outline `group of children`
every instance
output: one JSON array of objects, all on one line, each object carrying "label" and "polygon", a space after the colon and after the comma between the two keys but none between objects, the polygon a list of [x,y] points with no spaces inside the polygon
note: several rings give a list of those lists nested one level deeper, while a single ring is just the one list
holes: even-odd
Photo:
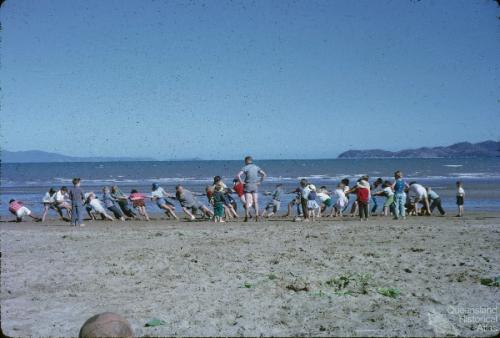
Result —
[{"label": "group of children", "polygon": [[[9,211],[16,216],[17,222],[27,215],[37,221],[44,221],[50,209],[55,210],[62,219],[69,220],[73,226],[84,226],[83,219],[85,211],[93,221],[99,216],[103,219],[112,220],[141,219],[150,220],[146,207],[145,199],[149,198],[170,218],[178,219],[173,201],[178,201],[182,209],[190,220],[195,220],[197,214],[201,213],[202,217],[211,219],[216,223],[239,217],[237,211],[238,205],[232,195],[236,194],[241,202],[245,212],[244,222],[253,217],[257,221],[262,217],[270,217],[277,214],[280,209],[282,196],[284,193],[282,184],[277,184],[273,192],[263,192],[271,199],[260,214],[258,204],[258,187],[266,176],[265,172],[255,165],[251,157],[246,157],[244,166],[233,181],[232,188],[227,187],[220,176],[214,177],[213,184],[206,187],[205,194],[195,193],[180,185],[176,186],[174,195],[168,193],[156,183],[152,183],[151,194],[147,196],[133,189],[128,196],[116,186],[102,188],[101,200],[92,192],[84,193],[80,187],[81,179],[73,178],[73,186],[69,189],[63,186],[58,190],[50,189],[43,198],[43,214],[41,219],[34,215],[21,201],[12,199],[9,203]],[[395,219],[405,219],[407,214],[416,215],[431,215],[436,207],[441,215],[445,215],[439,195],[429,187],[424,187],[416,182],[406,182],[401,171],[395,171],[393,182],[379,178],[370,185],[368,176],[360,177],[353,186],[349,186],[349,179],[343,179],[332,192],[324,186],[318,188],[305,179],[301,179],[297,188],[287,193],[296,195],[288,205],[288,211],[283,217],[292,216],[294,207],[298,210],[295,220],[313,221],[319,217],[342,217],[353,198],[350,213],[353,217],[357,212],[361,220],[367,220],[370,214],[376,214],[378,205],[376,196],[385,197],[381,215],[388,216],[392,214]],[[457,194],[458,216],[462,217],[465,192],[461,182],[457,182]],[[198,200],[196,196],[205,195],[212,206],[213,211]]]},{"label": "group of children", "polygon": [[[416,182],[406,183],[401,171],[395,171],[393,182],[379,178],[370,185],[368,176],[359,177],[354,186],[349,187],[349,179],[344,179],[339,183],[334,191],[329,192],[324,185],[317,191],[316,187],[305,179],[300,180],[298,188],[289,192],[297,195],[288,205],[288,212],[283,216],[290,216],[294,207],[297,206],[297,217],[302,216],[305,221],[313,220],[318,217],[331,217],[342,216],[348,207],[352,195],[356,196],[350,210],[351,217],[358,213],[361,220],[367,220],[370,214],[375,215],[378,208],[377,196],[385,197],[381,215],[386,216],[393,215],[395,219],[405,219],[407,214],[412,215],[431,215],[436,207],[441,215],[446,214],[442,206],[440,196],[430,187],[425,187]],[[457,195],[456,203],[458,207],[457,217],[462,217],[465,192],[461,181],[456,181]],[[319,206],[315,200],[321,201]],[[369,209],[370,202],[373,206]],[[331,211],[327,213],[329,206]]]}]

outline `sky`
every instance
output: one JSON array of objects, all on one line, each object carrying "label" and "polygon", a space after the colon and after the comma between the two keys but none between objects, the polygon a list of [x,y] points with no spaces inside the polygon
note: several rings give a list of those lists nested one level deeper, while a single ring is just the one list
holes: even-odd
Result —
[{"label": "sky", "polygon": [[500,140],[500,7],[493,0],[323,1],[125,1],[7,0],[0,10],[1,30],[1,148],[13,151],[37,149],[76,156],[144,156],[159,159],[239,159],[248,154],[258,158],[333,158],[345,150],[378,148],[392,150],[424,146],[446,145],[463,141]]}]

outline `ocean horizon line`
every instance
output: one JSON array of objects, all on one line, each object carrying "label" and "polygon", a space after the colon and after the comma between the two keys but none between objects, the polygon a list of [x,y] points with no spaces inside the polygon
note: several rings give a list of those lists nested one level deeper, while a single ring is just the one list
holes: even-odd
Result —
[{"label": "ocean horizon line", "polygon": [[[354,158],[301,158],[263,158],[253,157],[255,161],[330,161],[334,160],[343,161],[354,161],[377,160],[433,160],[438,159],[449,160],[472,159],[487,159],[496,158],[500,159],[500,156],[493,157],[485,156],[463,156],[459,157],[376,157]],[[152,159],[144,160],[140,159],[134,160],[133,159],[127,160],[102,160],[74,161],[9,161],[0,160],[0,164],[32,164],[75,163],[120,163],[143,162],[232,162],[243,161],[244,157],[237,159],[205,159],[201,158],[193,159]]]}]

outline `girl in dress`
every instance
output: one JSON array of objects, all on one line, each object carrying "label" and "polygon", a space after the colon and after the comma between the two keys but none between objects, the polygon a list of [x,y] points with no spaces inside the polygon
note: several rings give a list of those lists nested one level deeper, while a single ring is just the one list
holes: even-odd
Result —
[{"label": "girl in dress", "polygon": [[343,183],[339,183],[341,184],[338,184],[336,189],[334,193],[335,199],[336,197],[336,202],[333,209],[332,210],[332,215],[335,217],[340,216],[338,217],[343,217],[343,212],[346,207],[348,203],[348,199],[345,194],[345,186]]},{"label": "girl in dress", "polygon": [[309,217],[313,222],[317,216],[318,217],[320,213],[320,208],[317,202],[316,201],[317,195],[316,188],[313,184],[309,184],[309,189],[310,191],[307,198],[307,206]]}]

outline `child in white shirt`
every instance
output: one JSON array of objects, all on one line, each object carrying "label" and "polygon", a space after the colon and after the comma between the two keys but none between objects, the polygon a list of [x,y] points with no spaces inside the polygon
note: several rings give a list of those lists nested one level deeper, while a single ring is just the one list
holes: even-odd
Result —
[{"label": "child in white shirt", "polygon": [[337,187],[334,193],[335,198],[337,199],[334,208],[332,209],[332,213],[335,218],[337,216],[342,217],[343,210],[344,210],[348,203],[348,200],[345,193],[345,188],[346,186],[342,183],[340,183]]},{"label": "child in white shirt", "polygon": [[[115,221],[113,220],[115,219],[108,214],[107,213],[100,200],[96,198],[95,194],[94,193],[90,193],[88,197],[89,203],[88,203],[92,208],[94,212],[100,214],[103,219],[107,219],[111,221]],[[95,215],[91,214],[92,219],[95,220]]]},{"label": "child in white shirt", "polygon": [[457,181],[456,184],[457,188],[456,203],[458,207],[458,212],[457,217],[462,217],[464,213],[464,204],[465,190],[463,189],[463,185],[461,181]]},{"label": "child in white shirt", "polygon": [[391,182],[387,181],[385,181],[382,186],[382,190],[372,194],[375,196],[384,196],[386,199],[383,206],[383,210],[382,214],[383,216],[387,216],[391,214],[391,213],[395,214],[394,196],[394,192],[391,187]]},{"label": "child in white shirt", "polygon": [[317,194],[317,196],[320,201],[321,212],[320,212],[319,216],[324,215],[325,212],[327,208],[332,206],[333,204],[331,197],[326,187],[325,186],[321,186]]}]

